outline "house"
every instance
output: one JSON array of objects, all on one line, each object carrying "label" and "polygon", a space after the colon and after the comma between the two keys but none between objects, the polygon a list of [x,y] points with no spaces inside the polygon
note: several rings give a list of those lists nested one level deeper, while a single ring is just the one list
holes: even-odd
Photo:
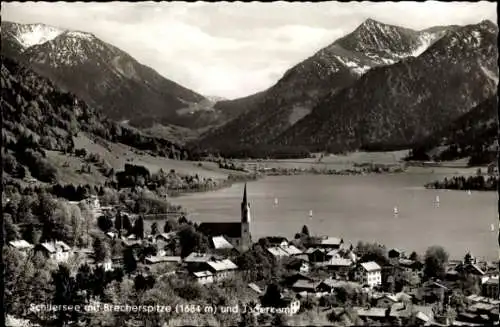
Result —
[{"label": "house", "polygon": [[376,307],[385,308],[390,308],[395,304],[399,302],[399,300],[397,296],[392,294],[384,294],[384,295],[376,300]]},{"label": "house", "polygon": [[207,262],[208,267],[208,271],[210,271],[213,275],[214,281],[220,281],[231,277],[234,276],[235,272],[238,268],[233,262],[228,259],[222,259],[224,260],[211,261]]},{"label": "house", "polygon": [[485,275],[486,273],[475,263],[465,263],[463,264],[458,266],[454,269],[459,273],[468,275],[472,275],[481,277]]},{"label": "house", "polygon": [[330,252],[326,250],[321,248],[308,248],[304,253],[309,256],[308,257],[310,262],[313,263],[319,262],[323,262],[327,261],[327,253]]},{"label": "house", "polygon": [[499,297],[499,280],[498,275],[496,278],[492,277],[493,278],[490,278],[482,284],[482,290],[481,294],[486,297],[496,299],[500,298]]},{"label": "house", "polygon": [[204,269],[206,269],[206,263],[210,261],[214,261],[220,259],[221,259],[221,257],[217,255],[204,253],[194,252],[193,252],[183,259],[183,261],[187,266],[188,270],[193,271],[199,271],[203,268]]},{"label": "house", "polygon": [[289,256],[288,252],[287,252],[280,247],[278,246],[274,247],[271,247],[266,250],[274,257],[278,259],[280,259],[284,257],[288,257]]},{"label": "house", "polygon": [[197,282],[202,285],[210,284],[214,282],[213,274],[209,271],[200,271],[198,272],[194,272],[193,275]]},{"label": "house", "polygon": [[250,214],[250,206],[247,197],[247,187],[245,183],[243,198],[241,205],[241,218],[240,222],[215,222],[201,223],[198,229],[199,231],[209,237],[224,236],[234,247],[240,251],[245,251],[251,247],[252,243],[250,228],[251,217]]},{"label": "house", "polygon": [[319,288],[318,290],[319,283],[309,280],[299,279],[291,287],[293,291],[298,293],[303,292],[310,293],[314,293],[318,292]]},{"label": "house", "polygon": [[162,256],[156,255],[158,256],[150,256],[146,258],[145,259],[146,264],[151,265],[166,264],[179,265],[182,261],[181,257],[177,256]]},{"label": "house", "polygon": [[283,296],[281,300],[282,300],[283,306],[290,309],[289,311],[291,316],[292,315],[298,313],[301,305],[299,300],[295,298],[288,296]]},{"label": "house", "polygon": [[212,237],[211,241],[212,245],[215,250],[230,250],[234,249],[234,246],[223,236],[214,236],[216,237]]},{"label": "house", "polygon": [[332,250],[333,249],[339,249],[343,243],[343,239],[334,237],[326,236],[322,236],[324,237],[321,237],[317,240],[313,242],[313,246],[320,248],[324,248]]},{"label": "house", "polygon": [[375,262],[372,261],[370,262],[361,263],[357,268],[355,272],[355,278],[364,285],[367,285],[372,288],[372,287],[381,285],[381,267]]},{"label": "house", "polygon": [[101,267],[105,270],[103,271],[112,271],[114,270],[113,263],[111,259],[109,259],[97,264],[97,267]]},{"label": "house", "polygon": [[328,270],[333,272],[337,275],[347,277],[350,270],[354,263],[351,259],[341,258],[331,258],[331,259],[325,262],[318,264],[320,265],[327,268]]},{"label": "house", "polygon": [[281,249],[288,253],[289,256],[297,256],[302,254],[304,252],[296,247],[296,246],[288,244],[283,244],[279,246]]},{"label": "house", "polygon": [[288,240],[286,237],[278,236],[267,236],[269,237],[264,237],[259,240],[259,241],[262,240],[263,242],[267,242],[269,245],[274,246],[280,246],[284,244],[288,244]]},{"label": "house", "polygon": [[66,262],[71,256],[71,247],[65,243],[61,241],[54,241],[52,242],[47,242],[40,244],[34,248],[38,251],[41,251],[44,255],[50,259],[54,260],[57,262]]},{"label": "house", "polygon": [[355,307],[354,309],[359,317],[364,320],[368,319],[378,321],[382,321],[386,319],[386,314],[388,309],[384,308],[379,308],[373,307],[375,308],[366,307],[368,308]]},{"label": "house", "polygon": [[286,287],[290,287],[294,285],[297,281],[302,280],[310,281],[314,281],[314,279],[308,276],[303,273],[298,273],[291,275],[284,278],[284,284]]},{"label": "house", "polygon": [[28,242],[24,240],[16,240],[14,241],[10,241],[8,245],[22,252],[27,252],[35,247],[33,245]]},{"label": "house", "polygon": [[424,265],[420,261],[416,261],[407,259],[399,259],[398,264],[402,269],[402,271],[410,274],[413,276],[417,277],[421,277],[423,276],[423,272],[422,270]]}]

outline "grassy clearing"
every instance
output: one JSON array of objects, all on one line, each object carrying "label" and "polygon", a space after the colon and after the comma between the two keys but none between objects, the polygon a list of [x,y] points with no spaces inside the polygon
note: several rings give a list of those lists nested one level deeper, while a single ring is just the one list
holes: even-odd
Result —
[{"label": "grassy clearing", "polygon": [[[151,173],[155,173],[161,169],[167,172],[173,169],[180,174],[192,175],[197,174],[206,178],[225,179],[231,174],[239,173],[231,170],[220,169],[216,163],[206,162],[201,163],[190,161],[181,161],[152,156],[143,152],[122,144],[112,143],[99,139],[92,139],[81,132],[74,140],[76,149],[83,148],[89,153],[94,153],[98,154],[116,171],[123,170],[126,163],[145,166]],[[55,151],[47,151],[47,159],[57,167],[59,172],[59,179],[60,183],[86,184],[102,184],[105,178],[96,167],[91,165],[91,174],[82,174],[78,172],[85,162],[83,158],[79,158]]]}]

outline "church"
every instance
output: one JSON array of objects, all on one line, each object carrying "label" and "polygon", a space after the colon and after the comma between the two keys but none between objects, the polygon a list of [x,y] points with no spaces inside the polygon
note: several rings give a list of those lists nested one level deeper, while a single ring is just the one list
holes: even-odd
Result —
[{"label": "church", "polygon": [[247,187],[245,183],[243,197],[241,205],[241,222],[219,222],[201,223],[198,230],[210,238],[222,236],[228,240],[234,247],[240,251],[246,251],[251,247],[252,241],[250,231],[250,223],[251,219],[250,214],[250,207],[247,196]]}]

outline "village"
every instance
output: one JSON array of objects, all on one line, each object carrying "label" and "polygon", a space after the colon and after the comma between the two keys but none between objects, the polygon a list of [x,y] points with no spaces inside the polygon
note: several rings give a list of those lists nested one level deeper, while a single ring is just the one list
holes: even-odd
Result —
[{"label": "village", "polygon": [[[191,253],[179,252],[179,229],[166,223],[162,231],[157,225],[148,233],[137,235],[112,228],[102,234],[111,242],[120,242],[126,252],[131,253],[139,268],[129,274],[133,277],[139,275],[152,277],[157,280],[166,276],[174,276],[202,287],[222,283],[226,280],[237,278],[243,279],[254,300],[241,304],[240,312],[248,311],[257,317],[272,308],[285,313],[286,322],[305,311],[324,312],[333,325],[374,325],[471,326],[497,323],[499,318],[499,275],[498,262],[479,262],[469,253],[464,253],[464,259],[459,261],[447,260],[447,256],[439,262],[439,254],[434,258],[421,258],[417,254],[373,244],[359,244],[355,247],[334,236],[310,236],[306,225],[292,240],[279,236],[270,236],[253,242],[250,233],[250,207],[245,186],[241,208],[241,220],[236,222],[194,224],[195,228],[210,241],[202,252],[194,245]],[[100,267],[107,272],[124,268],[128,256],[97,256],[93,248],[72,248],[63,241],[55,240],[34,245],[24,240],[9,241],[9,246],[25,255],[40,251],[48,260],[60,265],[72,260],[81,265]],[[98,196],[93,195],[82,201],[93,210],[95,224],[102,215],[112,216],[114,226],[127,215],[131,221],[138,220],[134,216],[113,207],[101,207]],[[243,263],[257,247],[263,250],[263,254],[273,267],[278,267],[282,270],[271,278],[257,278],[262,267],[262,261],[256,260]],[[434,274],[427,269],[434,261],[436,265]],[[179,217],[178,221],[188,222],[185,217]],[[16,318],[8,317],[14,326]]]}]

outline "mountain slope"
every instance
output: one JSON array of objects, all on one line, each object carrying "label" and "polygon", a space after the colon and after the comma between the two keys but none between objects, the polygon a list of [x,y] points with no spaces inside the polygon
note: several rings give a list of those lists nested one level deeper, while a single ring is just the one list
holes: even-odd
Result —
[{"label": "mountain slope", "polygon": [[2,163],[5,172],[9,175],[23,179],[25,175],[22,165],[28,167],[34,177],[44,181],[52,181],[56,170],[46,162],[46,151],[56,151],[68,156],[75,150],[74,138],[79,134],[85,134],[114,143],[120,143],[153,154],[175,159],[186,159],[190,156],[184,148],[164,139],[149,137],[138,131],[122,126],[118,123],[108,120],[97,111],[70,93],[61,92],[57,87],[47,79],[40,76],[30,69],[24,67],[7,58],[2,57],[1,78],[2,136],[2,149],[3,159],[8,158]]},{"label": "mountain slope", "polygon": [[201,116],[202,110],[195,114],[178,111],[195,106],[211,109],[213,102],[206,99],[201,95],[163,77],[151,68],[141,64],[125,52],[101,40],[89,33],[63,30],[40,24],[31,24],[25,25],[2,21],[2,54],[13,59],[26,63],[38,73],[50,79],[60,87],[75,94],[89,104],[101,110],[109,117],[116,120],[149,121],[178,124],[183,126],[202,125],[218,120],[213,110],[209,110]]},{"label": "mountain slope", "polygon": [[391,64],[409,56],[419,54],[443,34],[444,28],[432,32],[426,31],[419,32],[395,26],[380,23],[370,19],[359,26],[355,31],[336,41],[287,71],[281,79],[270,89],[249,97],[217,103],[215,107],[243,113],[234,120],[217,130],[206,135],[199,144],[203,147],[223,148],[235,143],[242,145],[266,144],[311,112],[321,98],[329,94],[333,94],[357,81],[365,72],[374,67]]},{"label": "mountain slope", "polygon": [[470,157],[470,164],[489,164],[497,158],[498,148],[498,97],[495,95],[484,101],[446,127],[428,137],[413,148],[409,160],[427,160],[432,159],[441,161],[454,160]]},{"label": "mountain slope", "polygon": [[495,93],[498,81],[497,46],[498,29],[493,23],[486,21],[476,25],[450,28],[443,37],[436,42],[417,58],[408,58],[393,65],[372,69],[353,85],[336,94],[325,97],[311,113],[275,140],[275,144],[290,145],[302,145],[314,150],[344,151],[366,147],[387,149],[410,146],[443,127]]}]

